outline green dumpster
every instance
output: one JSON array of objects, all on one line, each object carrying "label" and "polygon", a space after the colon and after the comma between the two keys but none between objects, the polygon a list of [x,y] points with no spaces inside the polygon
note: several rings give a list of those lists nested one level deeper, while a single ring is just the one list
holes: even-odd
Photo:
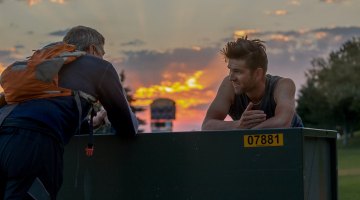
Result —
[{"label": "green dumpster", "polygon": [[220,200],[232,199],[255,200],[270,199],[299,200],[333,200],[337,199],[337,170],[336,131],[302,128],[292,129],[272,129],[221,131],[157,133],[143,133],[132,139],[124,139],[114,135],[95,135],[95,151],[93,157],[87,157],[84,150],[88,141],[88,136],[75,136],[65,149],[64,160],[64,180],[58,199],[69,200],[67,199],[103,200],[107,199],[144,200],[158,199],[169,200],[213,199]]}]

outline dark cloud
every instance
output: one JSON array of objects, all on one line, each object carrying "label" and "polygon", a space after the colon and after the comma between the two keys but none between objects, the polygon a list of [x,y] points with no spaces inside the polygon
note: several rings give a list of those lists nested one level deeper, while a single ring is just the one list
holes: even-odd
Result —
[{"label": "dark cloud", "polygon": [[[249,39],[256,38],[266,41],[267,52],[269,61],[269,73],[275,74],[287,77],[293,78],[298,86],[305,82],[305,78],[304,74],[306,70],[311,68],[311,60],[320,57],[326,57],[332,51],[339,49],[342,44],[353,37],[360,36],[360,27],[336,27],[334,28],[322,28],[309,30],[295,31],[297,30],[287,31],[262,32],[250,35]],[[189,48],[179,48],[164,52],[148,50],[134,51],[123,51],[124,59],[112,61],[118,70],[125,69],[130,84],[132,79],[146,87],[159,84],[164,80],[163,73],[184,73],[191,74],[198,70],[205,70],[219,53],[227,41],[233,41],[232,37],[222,39],[219,46],[203,48],[199,51]],[[222,75],[217,73],[223,69],[216,68],[212,68],[208,71],[214,71],[214,74],[206,74],[202,75],[214,77]],[[224,67],[224,75],[226,72],[225,64],[220,60],[215,66]],[[213,85],[206,85],[209,89],[218,87],[218,82],[212,82]]]},{"label": "dark cloud", "polygon": [[115,63],[115,66],[125,70],[130,73],[137,73],[138,76],[140,76],[141,82],[145,85],[158,84],[162,79],[163,72],[167,71],[176,73],[177,72],[193,72],[204,69],[215,55],[218,53],[218,49],[210,48],[201,49],[200,51],[196,51],[192,49],[180,48],[171,51],[163,52],[159,52],[146,50],[138,51],[127,51],[123,52],[127,58],[120,63]]},{"label": "dark cloud", "polygon": [[360,36],[360,27],[337,27],[333,28],[322,28],[316,29],[310,32],[324,32],[335,35],[340,35],[345,37],[352,36]]},{"label": "dark cloud", "polygon": [[260,38],[265,37],[271,35],[280,35],[289,36],[298,37],[302,34],[298,31],[290,30],[292,31],[275,31],[261,32],[252,34],[251,37],[256,37],[254,38],[258,37]]},{"label": "dark cloud", "polygon": [[[266,41],[269,63],[269,72],[292,78],[294,79],[298,86],[298,89],[305,81],[304,73],[312,67],[311,62],[314,58],[323,57],[327,57],[331,51],[334,51],[340,48],[342,44],[354,37],[360,37],[360,27],[336,27],[334,28],[322,28],[305,31],[269,32],[258,34]],[[273,35],[281,35],[280,39],[274,39]]]},{"label": "dark cloud", "polygon": [[137,39],[127,42],[123,43],[121,43],[121,46],[141,46],[147,43],[144,42],[144,41]]},{"label": "dark cloud", "polygon": [[71,29],[66,29],[64,30],[60,30],[49,33],[50,36],[61,36],[61,37],[66,35],[66,33]]},{"label": "dark cloud", "polygon": [[0,50],[0,57],[9,56],[10,56],[11,52],[12,51],[6,50]]},{"label": "dark cloud", "polygon": [[12,63],[16,60],[18,60],[13,56],[14,52],[13,50],[0,50],[0,63],[4,65],[2,66],[6,66]]},{"label": "dark cloud", "polygon": [[21,49],[25,48],[25,46],[20,44],[13,46],[17,49]]}]

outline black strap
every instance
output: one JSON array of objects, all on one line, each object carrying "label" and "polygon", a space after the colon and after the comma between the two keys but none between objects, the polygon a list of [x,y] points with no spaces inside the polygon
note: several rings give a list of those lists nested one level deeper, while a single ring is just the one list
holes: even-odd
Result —
[{"label": "black strap", "polygon": [[[93,155],[94,147],[93,128],[93,117],[95,116],[95,112],[92,104],[90,116],[89,139],[88,144],[85,150],[86,150],[86,155],[90,157],[91,156]],[[81,96],[84,94],[79,91],[73,91],[73,92],[78,109],[79,112],[78,127],[77,131],[79,135],[81,133],[82,115],[82,109],[80,96]],[[86,100],[88,100],[87,98]]]},{"label": "black strap", "polygon": [[91,111],[90,116],[90,120],[89,125],[90,125],[89,129],[90,129],[89,137],[88,146],[89,148],[93,148],[94,143],[93,130],[93,119],[96,114],[96,113],[93,107],[92,106],[90,113]]},{"label": "black strap", "polygon": [[82,108],[80,96],[78,92],[77,91],[73,91],[76,104],[78,109],[79,115],[78,122],[78,126],[77,131],[79,135],[81,132],[80,128],[81,130],[82,118]]}]

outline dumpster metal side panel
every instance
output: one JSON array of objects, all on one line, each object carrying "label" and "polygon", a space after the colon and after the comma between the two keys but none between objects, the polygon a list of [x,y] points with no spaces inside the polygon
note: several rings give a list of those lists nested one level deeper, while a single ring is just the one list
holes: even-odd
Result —
[{"label": "dumpster metal side panel", "polygon": [[[302,129],[266,129],[262,130],[234,131],[219,131],[172,133],[140,134],[135,138],[126,140],[114,135],[100,135],[95,137],[95,149],[94,156],[90,158],[85,156],[84,149],[87,143],[87,136],[75,136],[65,150],[64,183],[60,192],[58,199],[163,199],[244,199],[248,200],[265,199],[304,199],[303,158],[304,154],[302,146],[303,138]],[[259,134],[271,134],[280,132],[284,134],[284,145],[277,147],[266,147],[244,148],[244,135]]]}]

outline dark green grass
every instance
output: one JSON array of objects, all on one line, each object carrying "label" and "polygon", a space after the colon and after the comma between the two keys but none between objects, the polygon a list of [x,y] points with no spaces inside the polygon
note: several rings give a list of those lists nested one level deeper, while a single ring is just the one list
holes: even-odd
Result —
[{"label": "dark green grass", "polygon": [[355,137],[350,139],[348,145],[344,146],[341,140],[338,140],[338,165],[339,173],[338,180],[339,185],[338,189],[339,193],[339,200],[360,200],[360,132],[355,133]]}]

